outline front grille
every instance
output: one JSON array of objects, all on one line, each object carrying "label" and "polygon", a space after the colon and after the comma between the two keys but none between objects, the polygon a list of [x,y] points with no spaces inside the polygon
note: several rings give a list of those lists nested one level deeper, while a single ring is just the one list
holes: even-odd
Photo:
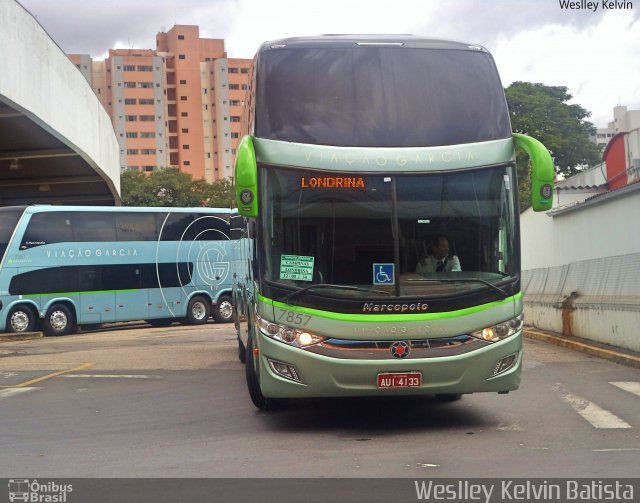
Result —
[{"label": "front grille", "polygon": [[[395,341],[361,341],[337,339],[326,339],[321,343],[305,348],[305,350],[316,354],[334,358],[347,359],[382,360],[395,359],[391,353],[391,346]],[[404,341],[409,345],[411,350],[409,354],[404,360],[444,357],[468,353],[487,346],[488,342],[466,335],[452,337],[411,340]]]}]

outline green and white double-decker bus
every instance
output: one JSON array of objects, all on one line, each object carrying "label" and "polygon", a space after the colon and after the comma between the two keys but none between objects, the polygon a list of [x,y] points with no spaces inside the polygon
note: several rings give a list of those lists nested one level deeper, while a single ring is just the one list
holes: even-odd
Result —
[{"label": "green and white double-decker bus", "polygon": [[144,320],[155,326],[164,326],[176,321],[192,324],[205,324],[211,314],[218,323],[232,320],[231,290],[238,243],[230,239],[231,210],[222,208],[153,208],[65,206],[36,206],[0,208],[0,331],[17,332],[43,331],[48,335],[63,335],[74,332],[78,326],[137,320]]},{"label": "green and white double-decker bus", "polygon": [[[248,387],[255,406],[266,409],[280,398],[417,395],[434,395],[451,400],[472,392],[508,392],[518,388],[521,376],[523,309],[521,286],[518,196],[514,148],[523,148],[531,157],[533,205],[536,210],[550,208],[554,170],[549,152],[533,138],[512,133],[503,87],[491,54],[481,46],[409,36],[322,36],[265,42],[254,59],[244,137],[238,150],[235,171],[238,213],[246,219],[244,270],[237,275],[234,290],[240,360],[245,360]],[[420,267],[438,235],[449,245],[447,259],[460,265],[437,272]]]}]

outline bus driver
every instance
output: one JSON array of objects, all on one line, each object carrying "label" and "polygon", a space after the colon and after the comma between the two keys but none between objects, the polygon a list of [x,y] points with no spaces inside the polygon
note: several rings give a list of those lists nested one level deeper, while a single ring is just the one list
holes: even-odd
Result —
[{"label": "bus driver", "polygon": [[416,269],[416,273],[422,275],[426,275],[426,273],[441,272],[452,272],[461,271],[460,261],[456,255],[450,255],[449,242],[448,238],[444,235],[437,235],[431,242],[430,246],[431,254],[418,263]]}]

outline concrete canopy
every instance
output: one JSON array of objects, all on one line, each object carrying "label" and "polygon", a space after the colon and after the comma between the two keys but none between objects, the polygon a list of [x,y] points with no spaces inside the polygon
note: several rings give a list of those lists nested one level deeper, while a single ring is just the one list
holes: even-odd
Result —
[{"label": "concrete canopy", "polygon": [[120,202],[120,187],[119,146],[109,117],[83,76],[29,12],[13,0],[1,0],[0,5],[0,122],[0,206],[43,203],[48,204],[116,205]]}]

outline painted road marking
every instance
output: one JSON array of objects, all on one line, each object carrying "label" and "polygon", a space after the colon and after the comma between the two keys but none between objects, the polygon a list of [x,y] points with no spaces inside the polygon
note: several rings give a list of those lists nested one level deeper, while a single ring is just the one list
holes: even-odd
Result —
[{"label": "painted road marking", "polygon": [[43,376],[12,386],[12,388],[21,388],[30,386],[32,384],[39,382],[72,372],[85,369],[90,367],[94,365],[94,363],[86,363],[70,369],[55,372],[47,374]]},{"label": "painted road marking", "polygon": [[609,383],[625,391],[629,392],[638,396],[640,396],[640,382],[611,382]]},{"label": "painted road marking", "polygon": [[159,379],[163,376],[155,375],[143,375],[105,374],[66,374],[61,376],[65,378],[108,378],[112,379],[114,378],[137,379]]},{"label": "painted road marking", "polygon": [[640,448],[610,448],[606,449],[593,449],[593,452],[635,452],[640,451]]},{"label": "painted road marking", "polygon": [[35,387],[22,387],[20,388],[10,388],[0,389],[0,400],[19,394],[30,391],[35,390],[41,388]]},{"label": "painted road marking", "polygon": [[631,425],[614,414],[600,407],[594,403],[586,399],[563,390],[560,385],[555,385],[554,390],[560,392],[562,400],[574,409],[580,415],[592,425],[596,428],[608,429],[631,428]]}]

